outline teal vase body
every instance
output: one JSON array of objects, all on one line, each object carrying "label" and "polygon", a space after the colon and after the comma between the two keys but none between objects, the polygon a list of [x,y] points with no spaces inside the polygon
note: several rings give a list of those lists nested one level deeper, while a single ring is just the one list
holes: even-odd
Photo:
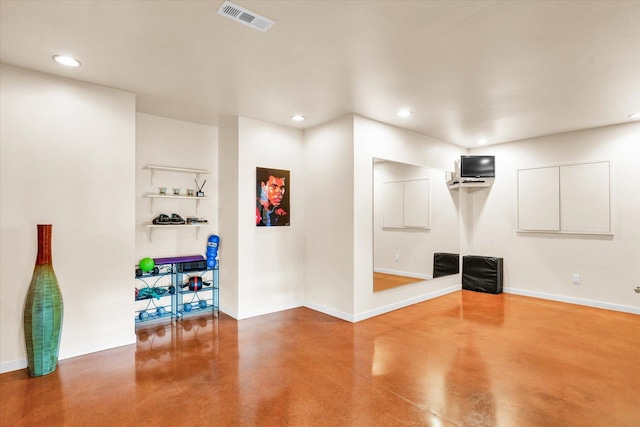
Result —
[{"label": "teal vase body", "polygon": [[27,295],[24,313],[24,324],[25,340],[27,351],[29,375],[33,377],[46,375],[55,371],[57,366],[62,325],[63,309],[62,295],[52,266],[51,243],[52,225],[38,225],[38,253],[32,278]]}]

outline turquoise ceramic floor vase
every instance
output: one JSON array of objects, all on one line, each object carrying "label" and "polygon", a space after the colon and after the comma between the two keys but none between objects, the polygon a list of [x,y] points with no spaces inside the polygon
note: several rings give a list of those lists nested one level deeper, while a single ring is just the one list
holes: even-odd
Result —
[{"label": "turquoise ceramic floor vase", "polygon": [[36,262],[26,301],[24,313],[24,327],[27,352],[29,373],[32,377],[46,375],[55,371],[57,365],[62,324],[63,310],[63,304],[62,297],[52,265],[51,244],[52,225],[37,225],[38,233],[38,250]]}]

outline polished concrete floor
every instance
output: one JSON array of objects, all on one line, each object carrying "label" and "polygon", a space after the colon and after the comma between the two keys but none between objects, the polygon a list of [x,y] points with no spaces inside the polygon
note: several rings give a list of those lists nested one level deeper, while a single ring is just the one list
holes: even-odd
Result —
[{"label": "polished concrete floor", "polygon": [[138,344],[60,361],[58,371],[44,377],[29,378],[26,369],[0,375],[0,426],[332,426],[640,426],[640,316],[583,307],[506,294],[494,295],[461,291],[354,324],[303,308],[237,321],[227,316],[195,318],[174,324],[153,325],[138,330]]},{"label": "polished concrete floor", "polygon": [[385,290],[418,282],[424,281],[423,279],[419,279],[411,277],[391,274],[377,272],[373,272],[373,291],[377,292]]}]

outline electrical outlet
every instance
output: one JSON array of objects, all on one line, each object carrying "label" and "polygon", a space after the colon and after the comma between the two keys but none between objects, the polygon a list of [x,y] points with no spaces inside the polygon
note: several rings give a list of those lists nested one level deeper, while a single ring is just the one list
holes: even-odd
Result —
[{"label": "electrical outlet", "polygon": [[572,279],[572,283],[575,284],[580,284],[580,275],[578,274],[573,274]]},{"label": "electrical outlet", "polygon": [[400,257],[399,255],[395,255],[395,261],[396,263],[400,261]]}]

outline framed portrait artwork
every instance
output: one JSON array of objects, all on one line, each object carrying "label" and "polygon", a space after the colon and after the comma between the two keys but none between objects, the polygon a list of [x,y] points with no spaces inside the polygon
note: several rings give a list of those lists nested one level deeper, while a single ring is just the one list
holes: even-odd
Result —
[{"label": "framed portrait artwork", "polygon": [[256,226],[289,226],[291,217],[290,206],[290,172],[286,170],[273,169],[257,167],[256,174]]}]

